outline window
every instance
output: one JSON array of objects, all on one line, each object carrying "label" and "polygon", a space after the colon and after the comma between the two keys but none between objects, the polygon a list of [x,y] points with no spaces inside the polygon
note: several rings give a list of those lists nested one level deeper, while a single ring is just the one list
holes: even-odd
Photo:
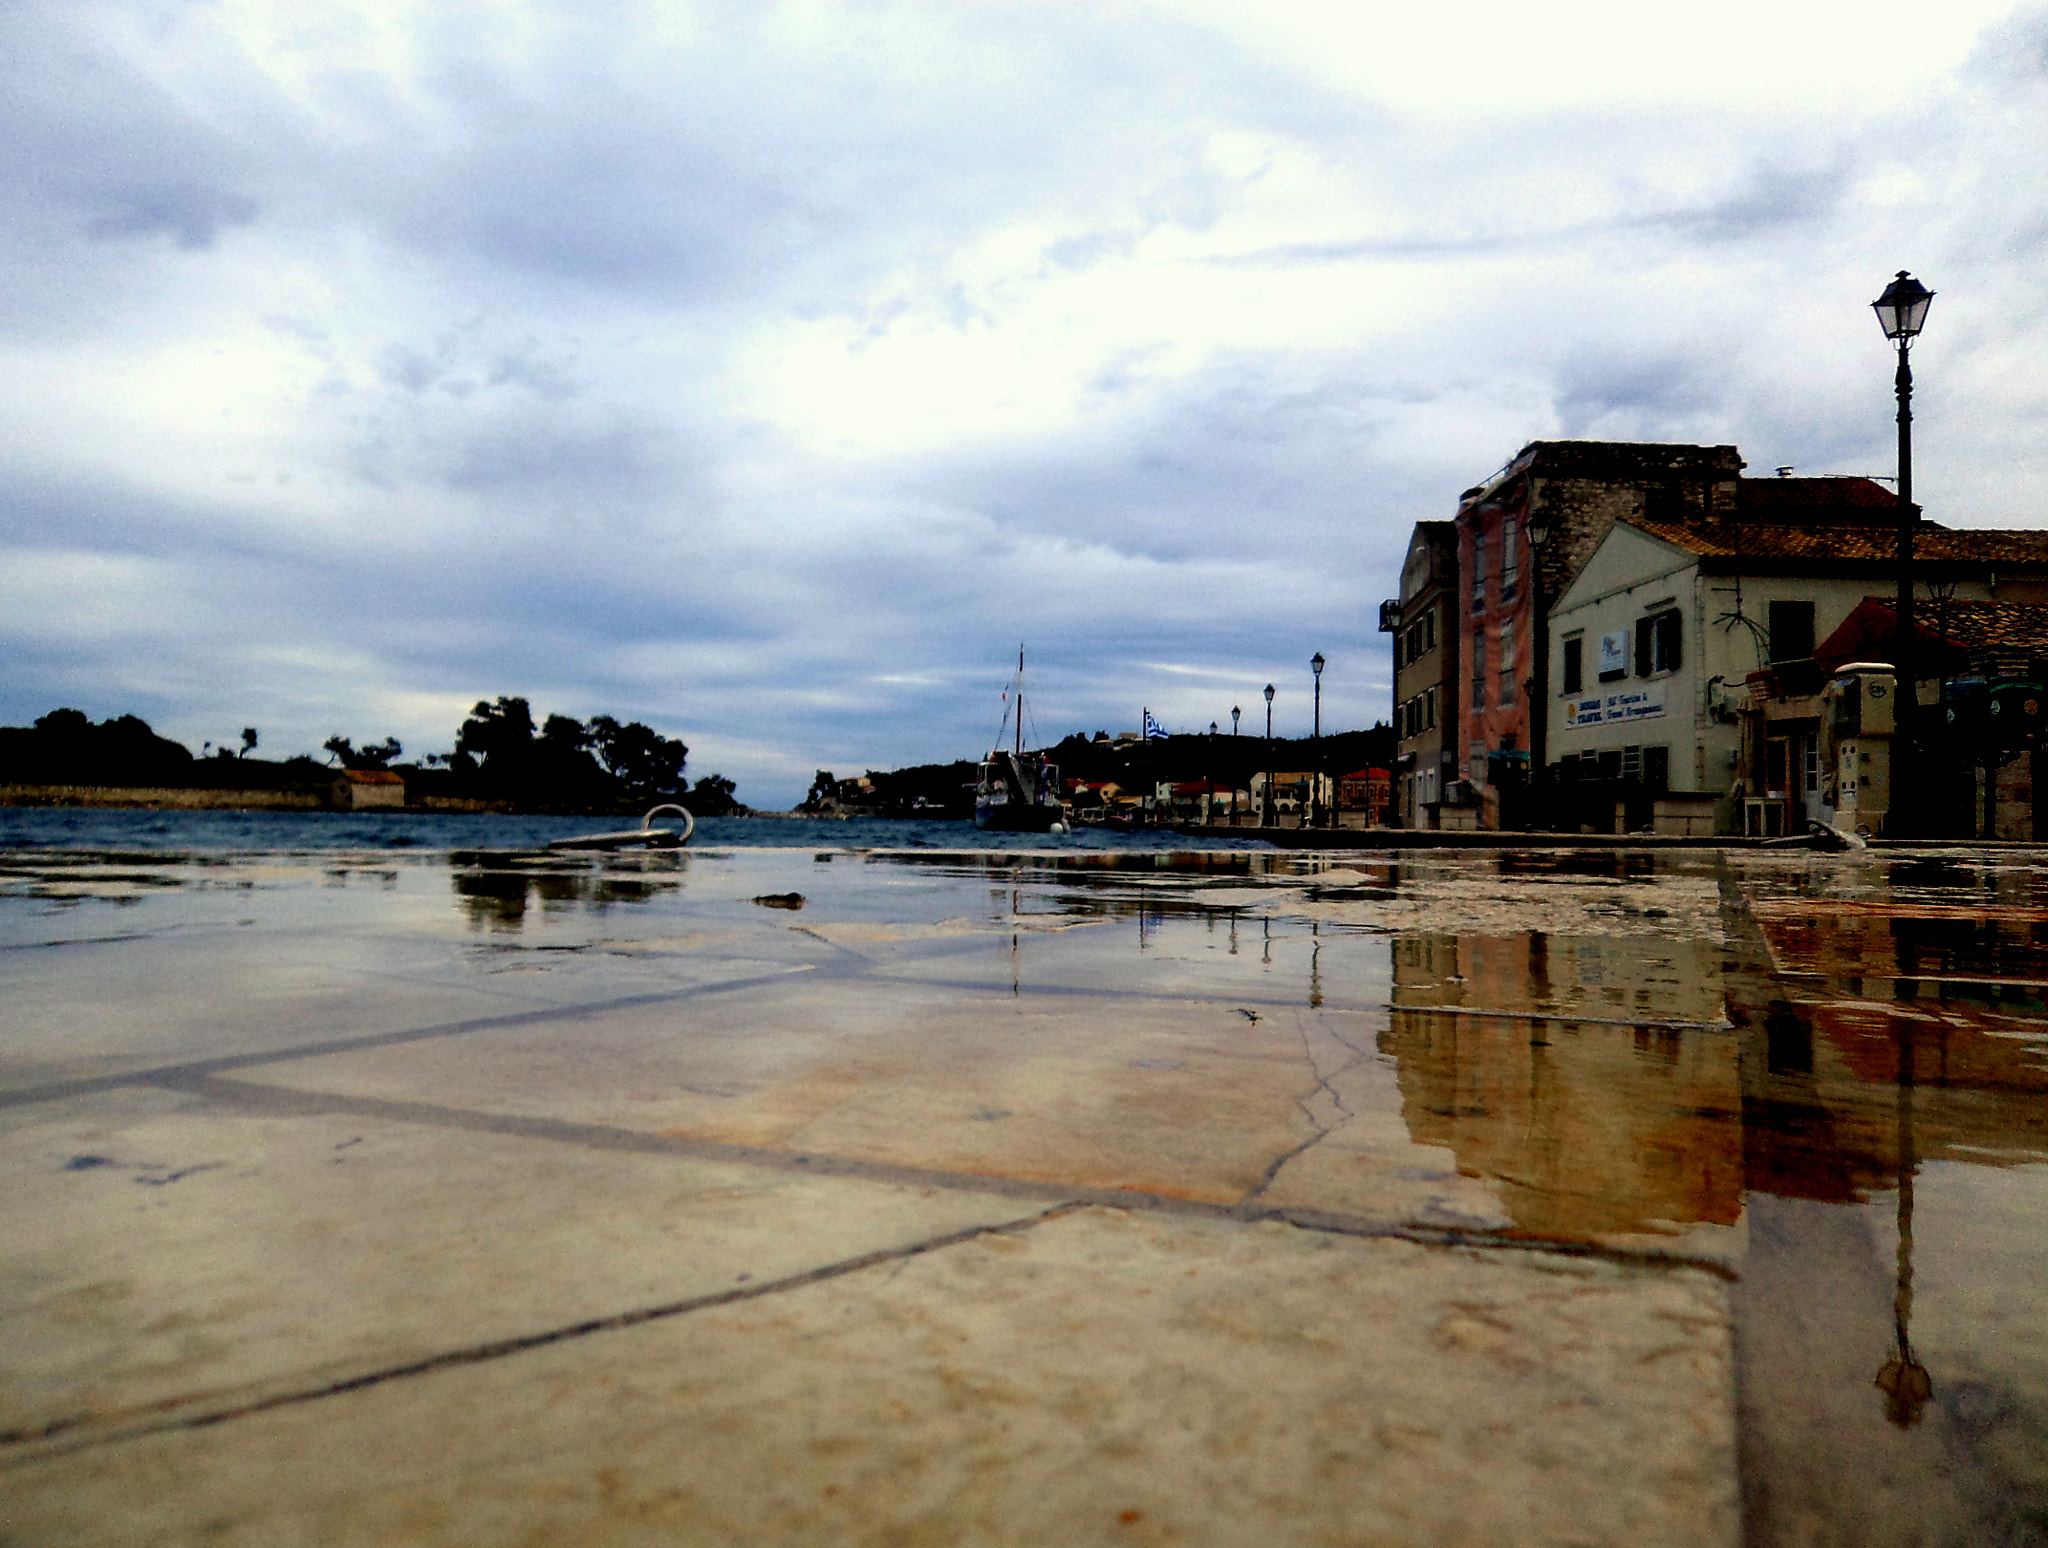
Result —
[{"label": "window", "polygon": [[1767,621],[1769,656],[1771,662],[1803,660],[1812,657],[1815,640],[1814,604],[1810,601],[1771,601],[1767,607]]},{"label": "window", "polygon": [[1436,689],[1432,687],[1425,690],[1423,697],[1423,729],[1433,728],[1436,723]]},{"label": "window", "polygon": [[1650,791],[1662,791],[1669,788],[1669,750],[1666,745],[1647,746],[1642,749],[1641,777],[1644,784]]},{"label": "window", "polygon": [[1645,677],[1677,670],[1681,662],[1682,616],[1675,608],[1643,617],[1637,621],[1635,635],[1636,676]]},{"label": "window", "polygon": [[1486,704],[1485,675],[1486,647],[1483,629],[1475,629],[1472,638],[1470,706],[1472,713],[1476,715],[1482,712]]},{"label": "window", "polygon": [[1501,532],[1501,596],[1504,601],[1515,596],[1518,582],[1518,551],[1516,541],[1516,529],[1511,521],[1503,524]]},{"label": "window", "polygon": [[1566,694],[1577,694],[1583,691],[1583,637],[1574,636],[1563,640],[1562,680],[1561,691]]},{"label": "window", "polygon": [[1484,612],[1486,604],[1486,547],[1483,534],[1475,531],[1473,535],[1472,592],[1472,612]]},{"label": "window", "polygon": [[1435,649],[1437,644],[1435,621],[1435,610],[1433,606],[1424,616],[1422,621],[1423,635],[1422,649],[1426,652]]},{"label": "window", "polygon": [[1499,649],[1499,704],[1505,708],[1514,706],[1517,702],[1515,632],[1513,619],[1504,619],[1500,626]]}]

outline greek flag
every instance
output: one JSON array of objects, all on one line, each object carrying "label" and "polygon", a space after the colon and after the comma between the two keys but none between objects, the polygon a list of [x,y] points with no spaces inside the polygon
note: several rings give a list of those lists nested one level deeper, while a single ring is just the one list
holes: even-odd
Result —
[{"label": "greek flag", "polygon": [[1167,731],[1145,710],[1143,717],[1143,736],[1145,740],[1160,739],[1166,739],[1168,735]]}]

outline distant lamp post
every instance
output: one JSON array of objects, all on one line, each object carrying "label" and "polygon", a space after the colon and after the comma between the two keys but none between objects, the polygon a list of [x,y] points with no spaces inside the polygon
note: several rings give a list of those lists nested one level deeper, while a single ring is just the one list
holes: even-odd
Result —
[{"label": "distant lamp post", "polygon": [[1898,515],[1894,661],[1895,685],[1890,797],[1885,832],[1900,837],[1916,820],[1906,814],[1916,810],[1919,767],[1915,737],[1919,706],[1914,641],[1914,541],[1919,512],[1913,500],[1910,346],[1921,331],[1934,294],[1902,269],[1873,305],[1886,337],[1898,347],[1895,386],[1897,401],[1897,509]]},{"label": "distant lamp post", "polygon": [[1274,785],[1275,778],[1272,735],[1272,705],[1276,690],[1270,682],[1263,690],[1266,707],[1266,743],[1267,781],[1264,792],[1264,807],[1261,826],[1275,826]]},{"label": "distant lamp post", "polygon": [[1327,661],[1318,651],[1312,658],[1310,663],[1314,680],[1314,702],[1312,744],[1313,787],[1310,804],[1310,827],[1322,827],[1322,797],[1325,771],[1320,746],[1320,679]]},{"label": "distant lamp post", "polygon": [[1240,707],[1233,706],[1230,712],[1233,724],[1233,755],[1231,759],[1233,785],[1231,807],[1231,826],[1236,827],[1238,816],[1238,791],[1242,778],[1241,759],[1237,754],[1235,744],[1239,729],[1239,723],[1242,711]]}]

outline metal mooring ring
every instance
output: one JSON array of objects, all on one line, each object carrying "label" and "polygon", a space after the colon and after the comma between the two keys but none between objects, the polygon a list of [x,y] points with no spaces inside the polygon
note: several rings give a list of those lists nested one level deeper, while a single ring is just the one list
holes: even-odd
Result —
[{"label": "metal mooring ring", "polygon": [[643,818],[642,831],[652,831],[654,824],[654,819],[666,813],[674,813],[682,818],[684,825],[681,842],[687,844],[694,833],[694,818],[686,808],[676,804],[664,804],[651,809]]}]

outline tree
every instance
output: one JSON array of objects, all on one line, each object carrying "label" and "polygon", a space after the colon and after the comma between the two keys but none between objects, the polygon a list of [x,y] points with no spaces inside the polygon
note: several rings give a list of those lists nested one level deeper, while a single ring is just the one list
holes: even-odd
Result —
[{"label": "tree", "polygon": [[714,773],[700,779],[690,792],[687,804],[693,815],[708,816],[724,815],[733,811],[738,805],[734,798],[736,787],[735,782],[721,775]]},{"label": "tree", "polygon": [[402,753],[402,746],[395,737],[387,737],[382,744],[367,744],[359,749],[353,746],[350,738],[336,735],[323,743],[323,748],[339,761],[343,768],[351,770],[382,770]]},{"label": "tree", "polygon": [[239,756],[245,758],[258,744],[258,732],[256,727],[243,727],[241,733],[241,739],[242,747]]},{"label": "tree", "polygon": [[531,750],[535,730],[529,703],[524,697],[501,696],[493,703],[478,701],[460,729],[455,754],[466,755],[478,765],[483,776],[498,783],[508,783],[519,776]]},{"label": "tree", "polygon": [[688,748],[679,740],[663,737],[639,721],[622,725],[609,716],[599,715],[589,721],[589,735],[606,770],[638,798],[671,798],[681,793]]}]

